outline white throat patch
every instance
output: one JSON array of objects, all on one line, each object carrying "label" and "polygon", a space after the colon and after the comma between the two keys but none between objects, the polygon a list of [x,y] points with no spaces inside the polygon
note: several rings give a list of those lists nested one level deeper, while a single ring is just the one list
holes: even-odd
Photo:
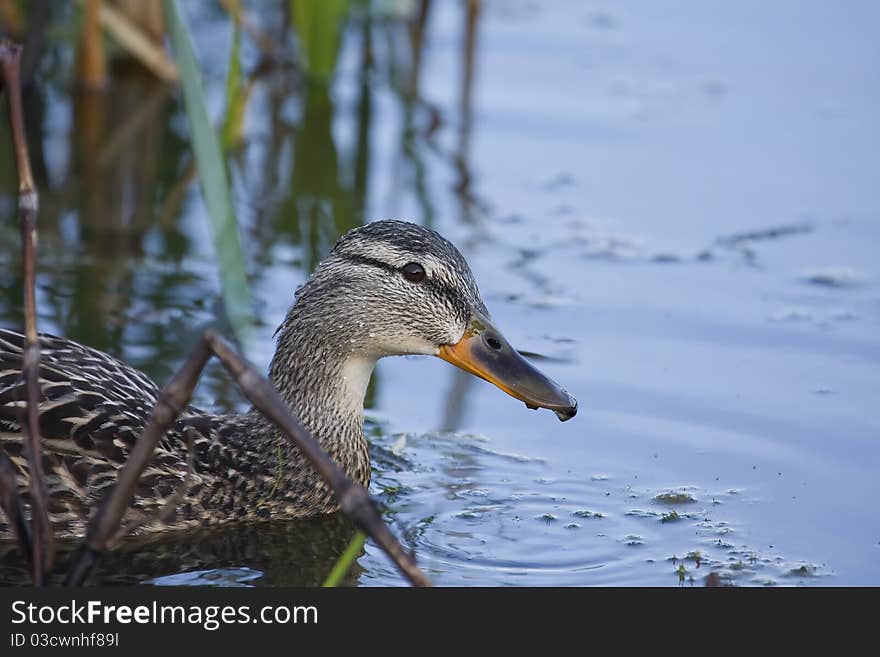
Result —
[{"label": "white throat patch", "polygon": [[363,413],[363,405],[366,392],[376,361],[370,358],[354,356],[350,356],[343,365],[342,370],[343,383],[347,392],[347,396],[357,408],[359,413]]}]

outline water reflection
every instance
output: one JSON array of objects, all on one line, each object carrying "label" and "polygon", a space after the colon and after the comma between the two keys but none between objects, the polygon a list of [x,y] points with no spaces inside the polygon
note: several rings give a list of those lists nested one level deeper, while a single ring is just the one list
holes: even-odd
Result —
[{"label": "water reflection", "polygon": [[[126,540],[102,559],[90,582],[95,585],[130,584],[175,576],[205,570],[248,569],[248,584],[267,586],[320,586],[354,534],[355,528],[349,520],[340,514],[323,518],[267,523],[258,526],[240,525],[204,530],[185,531]],[[17,549],[9,545],[0,545],[0,583],[25,585],[29,583],[29,574]],[[61,543],[57,557],[57,572],[61,573],[73,555],[75,546]],[[343,585],[354,584],[362,571],[356,564],[344,580]],[[185,577],[177,577],[174,583],[189,584],[205,580],[194,575],[192,583]],[[54,583],[61,584],[63,578],[59,575]]]},{"label": "water reflection", "polygon": [[455,166],[458,173],[458,181],[455,186],[460,201],[460,220],[471,224],[474,220],[473,212],[476,199],[471,191],[472,183],[472,176],[469,164],[469,154],[472,130],[473,89],[475,77],[478,26],[481,9],[480,0],[468,0],[466,4],[461,83],[459,102],[459,124],[457,149],[454,158]]},{"label": "water reflection", "polygon": [[[38,300],[41,330],[63,335],[121,357],[161,382],[167,379],[202,325],[220,322],[216,264],[207,248],[205,217],[180,94],[124,54],[112,56],[107,87],[94,89],[77,86],[72,68],[77,40],[43,39],[40,26],[70,19],[70,8],[34,4],[26,55],[36,74],[26,89],[27,124],[41,201]],[[393,126],[399,143],[392,194],[415,199],[413,220],[433,225],[438,210],[429,162],[439,153],[438,130],[455,122],[457,139],[448,160],[457,177],[453,189],[462,221],[476,221],[469,158],[480,2],[471,0],[463,5],[461,77],[457,117],[445,116],[421,94],[420,87],[432,2],[424,0],[405,12],[350,11],[343,28],[340,60],[354,62],[338,75],[355,92],[347,97],[332,83],[300,75],[289,50],[278,57],[245,49],[243,59],[248,74],[240,91],[245,123],[239,137],[226,145],[252,286],[258,289],[281,269],[298,267],[300,280],[312,270],[340,235],[369,218],[375,135]],[[324,576],[352,534],[347,520],[337,519],[264,527],[258,532],[235,528],[126,543],[103,563],[100,583],[134,581],[190,570],[245,567],[268,572],[261,584],[316,584]],[[13,327],[21,325],[21,290],[16,232],[3,227],[0,265],[13,274],[0,280],[0,324]],[[222,411],[242,407],[242,397],[215,365],[199,398]],[[10,150],[0,149],[0,206],[13,207],[17,182]],[[459,425],[470,378],[457,375],[449,392],[446,430]],[[276,43],[291,44],[289,8],[285,2],[277,16],[259,26]],[[392,124],[376,108],[376,89],[384,84],[399,104],[401,120]],[[229,19],[219,11],[194,15],[194,34],[213,35]],[[2,580],[16,581],[14,552],[5,552]],[[208,94],[220,90],[219,75],[209,67],[205,72]],[[203,51],[221,50],[216,35],[198,44]],[[370,407],[380,385],[374,376],[366,402]],[[289,574],[278,568],[278,563],[292,563]],[[0,138],[9,143],[5,124],[1,125]],[[282,293],[292,299],[293,283]]]},{"label": "water reflection", "polygon": [[[192,211],[201,204],[192,156],[184,130],[185,118],[178,96],[132,60],[115,61],[109,86],[103,91],[81,90],[66,77],[49,74],[27,88],[26,100],[32,155],[41,197],[40,310],[45,328],[124,357],[161,380],[200,325],[210,321],[217,299],[211,254],[203,251],[203,213]],[[284,242],[298,249],[302,271],[309,272],[341,234],[364,221],[369,183],[372,110],[372,21],[369,14],[354,18],[345,33],[351,43],[360,34],[361,58],[359,93],[353,118],[354,142],[338,145],[333,129],[340,116],[330,85],[296,78],[286,61],[258,62],[246,84],[269,98],[263,106],[245,108],[261,136],[230,149],[230,164],[245,186],[236,188],[240,224],[247,235],[252,281],[260,281],[275,263],[271,249]],[[16,326],[20,321],[19,278],[3,280],[1,318],[5,325]],[[0,162],[0,195],[3,204],[14,203],[15,179],[11,153],[4,149]],[[50,41],[40,54],[44,63],[69,56],[70,44]],[[15,236],[5,235],[3,259],[17,273]],[[266,26],[278,43],[290,42],[285,20]],[[217,13],[199,17],[206,32],[228,18]],[[65,12],[56,8],[49,21],[66,18]],[[9,141],[5,124],[0,135]]]},{"label": "water reflection", "polygon": [[[682,565],[697,578],[709,567],[727,573],[726,582],[817,582],[830,573],[844,585],[878,581],[871,505],[877,467],[876,384],[876,199],[870,179],[878,150],[870,140],[876,93],[865,85],[878,10],[870,2],[853,6],[849,22],[833,7],[784,1],[758,12],[747,3],[655,9],[653,5],[597,9],[592,3],[350,2],[333,38],[335,74],[329,84],[305,76],[289,1],[244,3],[257,30],[282,48],[263,48],[242,28],[240,100],[245,118],[226,152],[257,318],[252,359],[264,367],[272,353],[271,335],[309,271],[342,231],[370,219],[405,217],[436,227],[464,249],[493,312],[519,347],[556,357],[542,364],[587,403],[583,415],[560,431],[484,384],[433,363],[383,360],[368,401],[384,424],[374,438],[374,488],[439,583],[678,584]],[[78,4],[35,0],[20,30],[34,74],[26,96],[28,133],[42,197],[38,302],[42,328],[109,350],[165,382],[203,325],[223,323],[218,271],[177,89],[164,89],[115,54],[105,92],[89,97],[76,90],[74,68]],[[190,539],[217,563],[193,559],[152,570],[132,567],[132,576],[155,577],[195,568],[188,581],[282,582],[287,571],[324,573],[336,541],[314,538],[321,554],[293,549],[293,540],[313,540],[286,525],[253,552],[237,536]],[[203,67],[211,116],[225,124],[231,25],[219,2],[185,4]],[[0,324],[21,326],[18,229],[6,220],[0,231]],[[197,394],[199,404],[224,410],[244,405],[225,374],[212,367]],[[398,574],[368,545],[358,583],[400,583]],[[13,217],[15,184],[10,149],[0,148],[0,213]],[[664,492],[689,492],[697,502],[670,508],[656,502]],[[718,43],[730,38],[748,46],[740,58],[718,57]],[[137,551],[112,563],[122,577]],[[9,143],[6,121],[0,120],[0,143]],[[413,431],[400,447],[394,431]],[[817,54],[816,39],[834,46]]]},{"label": "water reflection", "polygon": [[313,270],[338,237],[350,228],[363,223],[363,217],[355,214],[355,207],[363,208],[367,167],[362,164],[367,156],[368,142],[368,128],[364,126],[363,137],[359,136],[353,162],[342,170],[332,133],[334,109],[329,88],[324,84],[312,83],[304,87],[303,119],[294,136],[293,161],[288,196],[274,220],[275,234],[287,232],[294,243],[302,245],[308,255],[304,265],[309,271]]}]

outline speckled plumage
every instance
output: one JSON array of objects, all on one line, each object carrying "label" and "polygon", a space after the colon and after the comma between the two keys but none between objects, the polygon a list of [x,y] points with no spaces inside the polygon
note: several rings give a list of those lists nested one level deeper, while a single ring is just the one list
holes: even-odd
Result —
[{"label": "speckled plumage", "polygon": [[[277,345],[268,376],[303,423],[353,479],[366,485],[370,477],[370,461],[363,429],[363,397],[375,361],[384,356],[402,354],[436,354],[438,345],[456,342],[463,334],[472,308],[487,314],[468,265],[455,247],[432,230],[404,222],[382,221],[353,230],[342,237],[305,285],[297,291],[295,302],[277,332]],[[213,415],[188,406],[160,444],[139,483],[126,522],[136,523],[140,517],[154,518],[159,507],[178,490],[186,490],[174,513],[163,522],[154,521],[138,526],[137,533],[222,523],[233,520],[314,515],[337,510],[332,493],[292,445],[256,409],[242,415]],[[42,334],[40,425],[53,528],[59,538],[81,536],[91,513],[112,483],[147,421],[159,390],[147,376],[107,354],[62,338]],[[28,466],[22,448],[19,417],[25,392],[21,378],[23,335],[0,328],[0,441],[17,470],[19,489],[27,502]],[[403,279],[399,268],[417,260],[429,274],[421,286]],[[183,486],[188,470],[188,438],[193,442],[193,473]],[[0,539],[12,538],[4,516],[0,514]]]}]

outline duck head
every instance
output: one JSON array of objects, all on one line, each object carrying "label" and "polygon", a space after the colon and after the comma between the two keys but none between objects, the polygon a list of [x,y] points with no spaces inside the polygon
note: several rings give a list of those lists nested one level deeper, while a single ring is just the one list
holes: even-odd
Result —
[{"label": "duck head", "polygon": [[359,371],[364,390],[375,360],[385,356],[419,354],[435,356],[489,382],[532,408],[550,408],[563,422],[576,414],[577,400],[516,352],[491,320],[472,273],[462,254],[448,241],[434,231],[415,224],[398,221],[378,221],[352,230],[342,236],[305,285],[298,290],[296,303],[285,323],[296,324],[296,333],[317,333],[328,348],[324,359],[344,359],[347,371]]}]

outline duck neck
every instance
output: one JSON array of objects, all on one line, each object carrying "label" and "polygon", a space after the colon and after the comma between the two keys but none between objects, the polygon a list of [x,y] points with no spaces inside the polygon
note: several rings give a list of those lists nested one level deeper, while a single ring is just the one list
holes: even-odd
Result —
[{"label": "duck neck", "polygon": [[344,331],[317,331],[318,326],[299,313],[293,308],[279,331],[277,347],[269,369],[269,378],[301,422],[312,434],[322,447],[353,480],[366,485],[369,481],[370,469],[368,449],[363,431],[365,394],[376,360],[355,353]]}]

